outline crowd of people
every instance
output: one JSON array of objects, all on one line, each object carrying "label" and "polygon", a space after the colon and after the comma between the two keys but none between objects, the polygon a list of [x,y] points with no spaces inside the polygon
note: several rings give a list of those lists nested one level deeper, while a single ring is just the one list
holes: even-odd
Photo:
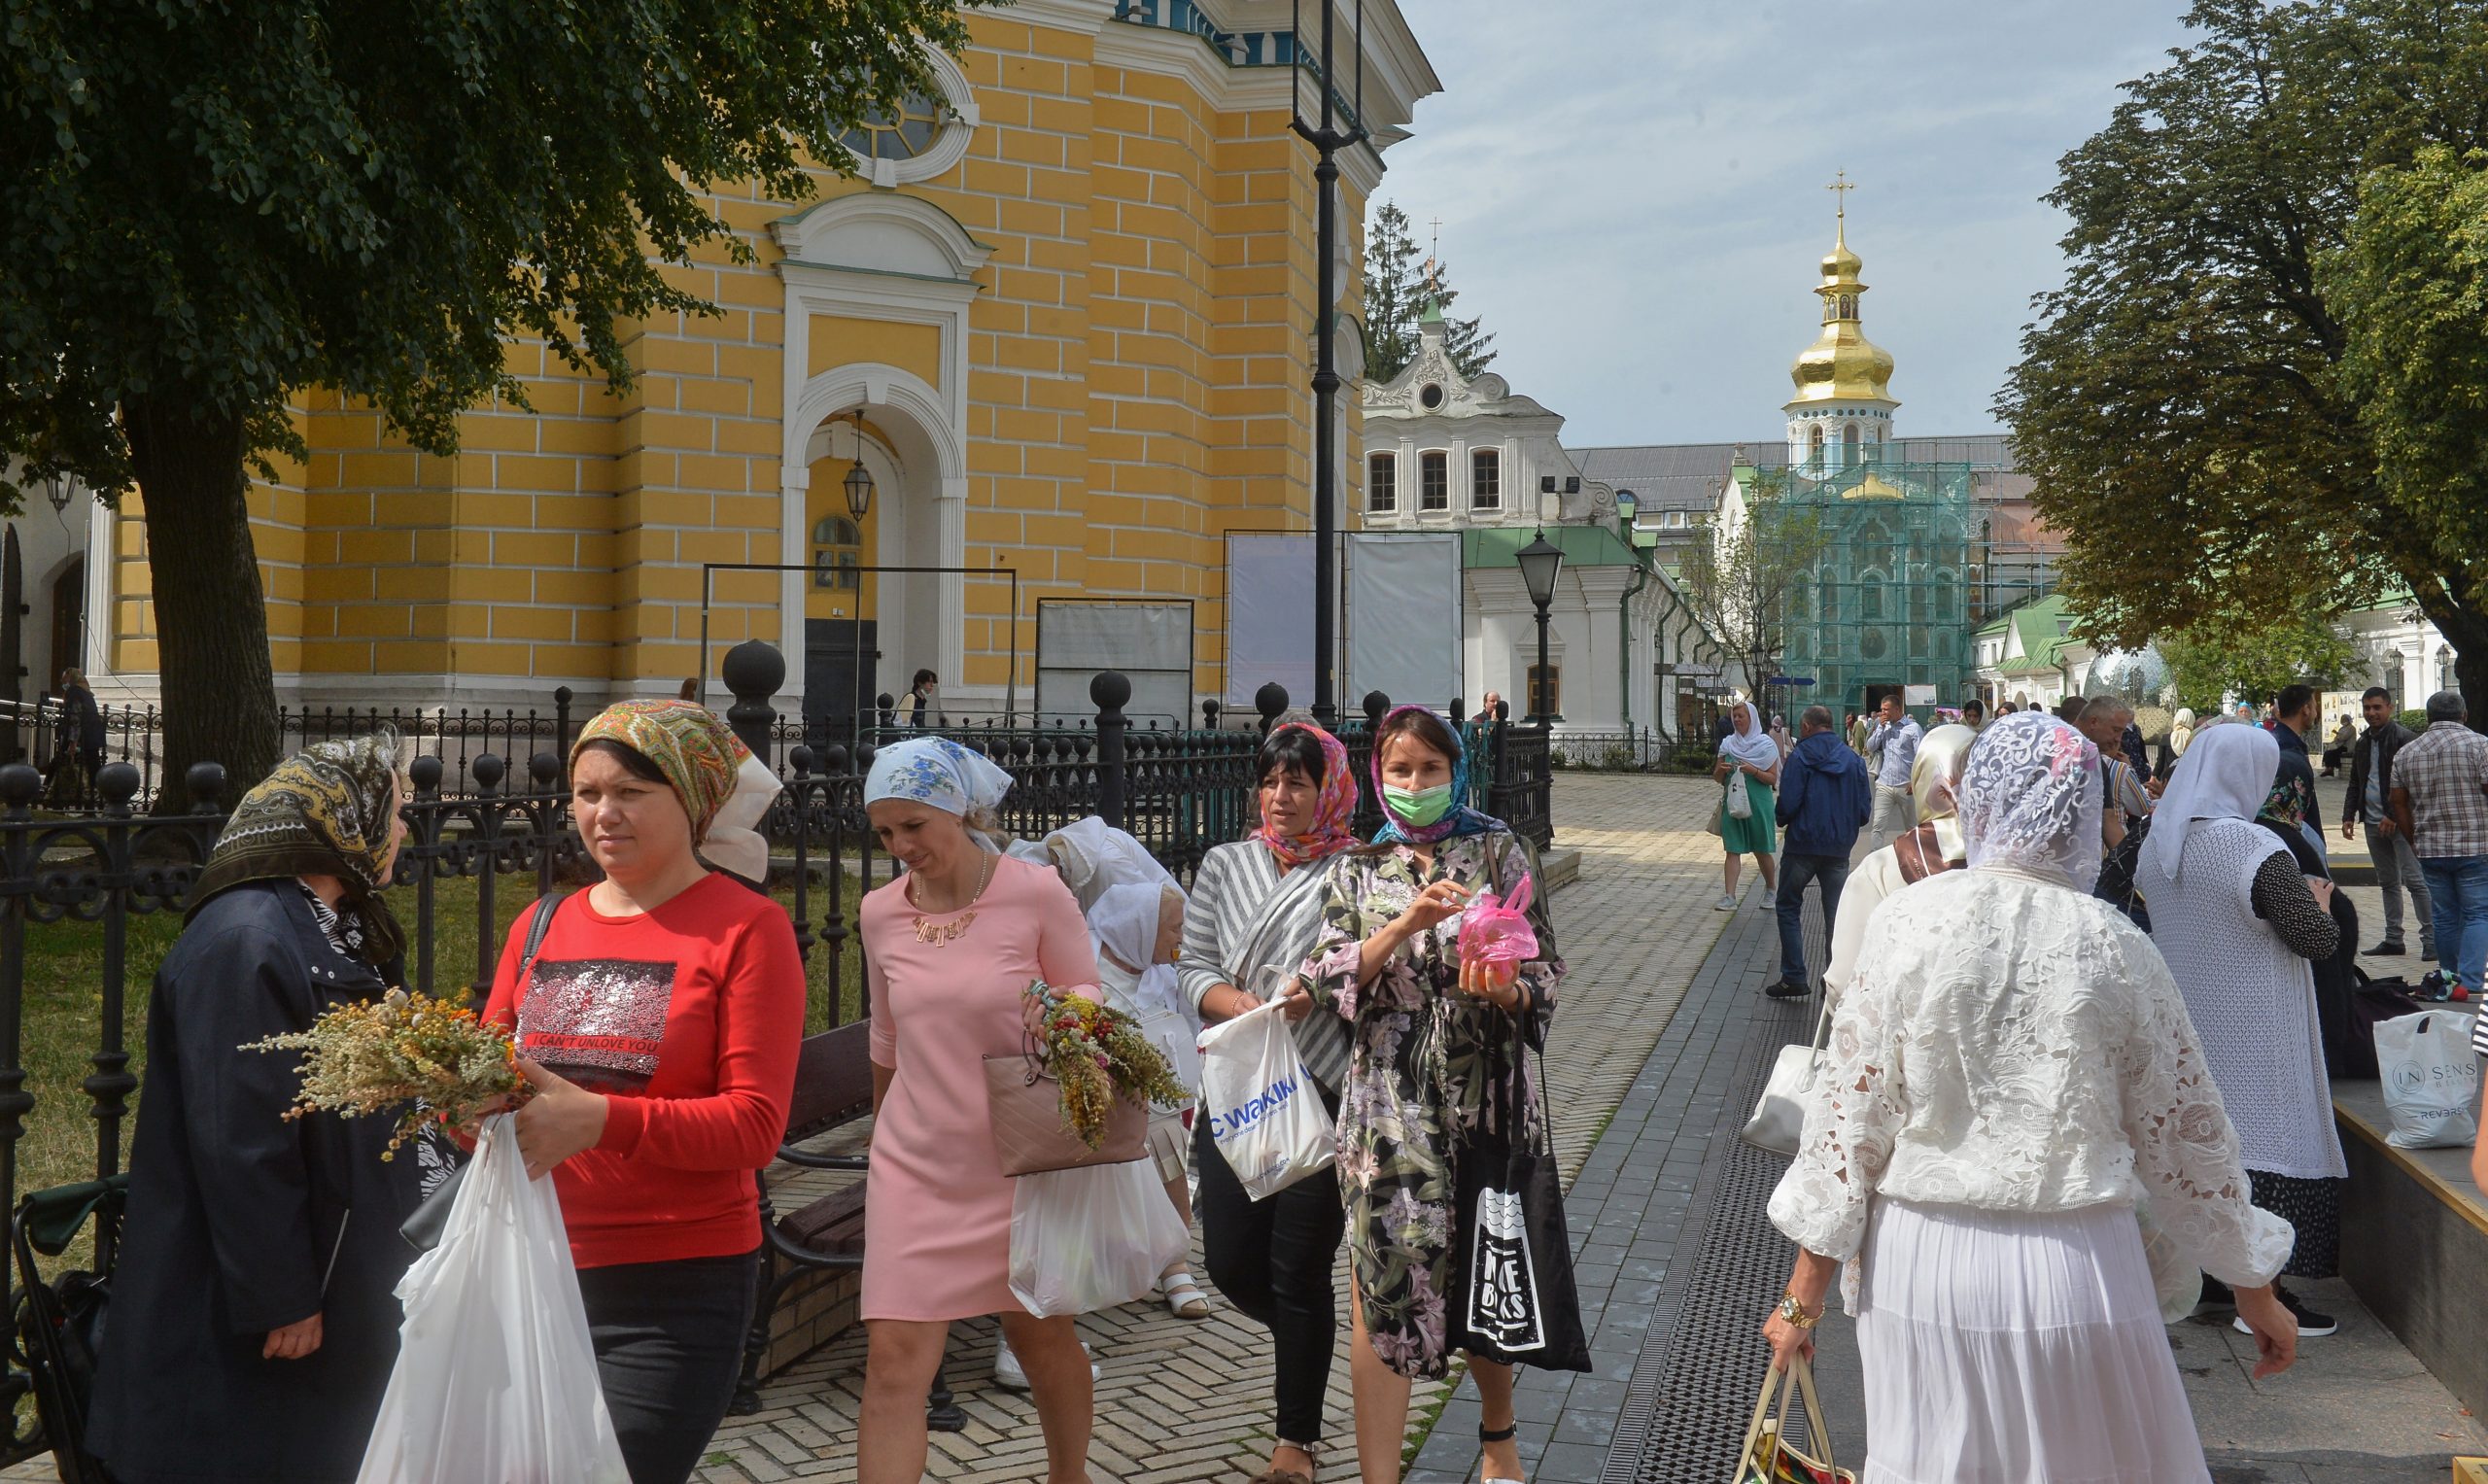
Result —
[{"label": "crowd of people", "polygon": [[[1326,1396],[1334,1345],[1347,1332],[1360,1468],[1367,1484],[1396,1480],[1412,1384],[1465,1359],[1479,1387],[1486,1478],[1517,1482],[1513,1361],[1579,1362],[1507,1351],[1478,1237],[1516,1141],[1548,1126],[1538,1070],[1565,966],[1541,914],[1535,951],[1518,963],[1463,956],[1461,916],[1480,891],[1511,899],[1537,863],[1508,826],[1473,809],[1459,730],[1411,706],[1382,719],[1367,782],[1386,823],[1370,842],[1352,832],[1360,781],[1339,740],[1301,722],[1273,728],[1258,749],[1252,832],[1210,851],[1189,894],[1129,837],[1089,818],[1040,842],[1011,842],[995,818],[1012,779],[980,751],[932,734],[880,749],[862,788],[869,825],[901,873],[857,909],[868,975],[873,1101],[860,1310],[867,1336],[857,1471],[866,1484],[916,1484],[928,1462],[925,1399],[955,1321],[999,1318],[998,1368],[1033,1394],[1054,1484],[1086,1479],[1095,1376],[1070,1314],[1032,1315],[1012,1288],[1013,1191],[987,1114],[985,1059],[1021,1053],[1031,983],[1110,1004],[1191,1076],[1196,1031],[1272,1002],[1336,1137],[1335,1164],[1255,1200],[1188,1107],[1153,1108],[1143,1156],[1187,1229],[1197,1216],[1210,1284],[1271,1335],[1275,1439],[1261,1484],[1311,1484],[1327,1446]],[[434,1126],[390,1159],[384,1121],[287,1116],[296,1088],[287,1061],[234,1050],[401,983],[406,940],[387,905],[412,761],[381,735],[310,747],[247,793],[219,838],[155,990],[116,1303],[86,1444],[125,1483],[328,1484],[374,1476],[364,1453],[399,1344],[397,1285],[417,1255],[399,1227],[460,1167],[476,1130]],[[569,758],[572,817],[601,880],[537,901],[510,927],[483,1017],[509,1028],[531,1095],[510,1115],[528,1175],[554,1183],[604,1398],[632,1484],[681,1484],[700,1463],[729,1404],[751,1323],[761,1240],[755,1180],[784,1137],[808,994],[792,922],[765,891],[768,860],[736,861],[755,761],[712,711],[687,700],[616,704],[585,726]],[[1546,1330],[1578,1335],[1564,1241],[1532,1248]],[[1211,1300],[1181,1257],[1158,1275],[1158,1297],[1177,1318],[1206,1317]]]}]

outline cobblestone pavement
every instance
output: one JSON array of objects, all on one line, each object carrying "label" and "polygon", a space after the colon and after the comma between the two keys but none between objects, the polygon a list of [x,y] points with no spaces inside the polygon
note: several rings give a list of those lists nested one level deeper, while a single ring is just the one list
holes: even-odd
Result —
[{"label": "cobblestone pavement", "polygon": [[[1577,1170],[1648,1054],[1729,915],[1710,909],[1717,894],[1717,843],[1700,827],[1714,793],[1698,778],[1564,775],[1555,781],[1556,846],[1582,852],[1581,878],[1555,897],[1556,931],[1571,967],[1547,1068],[1556,1096],[1558,1152],[1569,1178]],[[1246,1479],[1267,1461],[1271,1359],[1265,1332],[1215,1296],[1210,1320],[1179,1322],[1155,1305],[1136,1305],[1085,1319],[1081,1327],[1100,1367],[1090,1476],[1099,1484]],[[861,1386],[862,1333],[852,1330],[770,1383],[757,1416],[728,1419],[699,1478],[710,1484],[787,1479],[851,1480]],[[930,1477],[968,1484],[1043,1478],[1043,1444],[1029,1401],[990,1384],[994,1323],[977,1320],[952,1327],[949,1374],[970,1425],[964,1433],[935,1435]],[[1356,1474],[1344,1333],[1333,1372],[1324,1481],[1352,1479]],[[1420,1388],[1413,1414],[1429,1416],[1450,1388]]]}]

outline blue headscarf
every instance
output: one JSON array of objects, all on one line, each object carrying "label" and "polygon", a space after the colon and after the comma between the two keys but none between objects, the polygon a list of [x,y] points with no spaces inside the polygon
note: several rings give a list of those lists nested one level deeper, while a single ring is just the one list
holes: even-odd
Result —
[{"label": "blue headscarf", "polygon": [[[1370,766],[1371,785],[1387,821],[1374,838],[1374,844],[1431,845],[1443,840],[1509,830],[1505,822],[1471,808],[1469,762],[1458,728],[1445,723],[1444,729],[1452,741],[1451,762],[1454,807],[1432,825],[1412,826],[1393,811],[1383,788],[1381,745],[1377,741]],[[1426,711],[1423,707],[1408,705],[1393,708],[1376,731],[1377,739],[1389,731],[1392,721],[1405,713]]]},{"label": "blue headscarf", "polygon": [[998,808],[1013,782],[1009,774],[981,753],[946,737],[928,736],[910,739],[878,750],[870,767],[863,794],[865,805],[890,798],[914,800],[956,815]]}]

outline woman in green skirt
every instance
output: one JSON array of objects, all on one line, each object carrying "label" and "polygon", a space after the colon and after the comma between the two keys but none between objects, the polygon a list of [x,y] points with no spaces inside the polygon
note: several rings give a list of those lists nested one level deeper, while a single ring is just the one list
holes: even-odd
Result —
[{"label": "woman in green skirt", "polygon": [[[1716,905],[1719,911],[1736,910],[1741,854],[1752,854],[1765,886],[1760,906],[1770,911],[1776,894],[1776,790],[1781,758],[1778,744],[1762,727],[1758,712],[1751,703],[1739,698],[1730,707],[1731,731],[1722,739],[1712,777],[1723,783],[1718,830],[1724,846],[1723,894]],[[1741,790],[1747,810],[1741,815],[1737,808]]]}]

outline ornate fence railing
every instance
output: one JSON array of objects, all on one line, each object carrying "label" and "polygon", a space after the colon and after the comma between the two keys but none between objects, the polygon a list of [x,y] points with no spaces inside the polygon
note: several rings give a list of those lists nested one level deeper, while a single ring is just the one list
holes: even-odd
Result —
[{"label": "ornate fence railing", "polygon": [[[81,1024],[86,1074],[68,1093],[48,1077],[41,1112],[74,1096],[93,1122],[92,1165],[80,1155],[76,1178],[99,1178],[121,1170],[132,1095],[141,1082],[131,1041],[143,1038],[144,981],[133,986],[133,922],[184,910],[230,804],[223,769],[203,762],[170,784],[182,811],[149,813],[151,775],[139,758],[113,757],[98,773],[93,807],[68,814],[39,809],[45,779],[25,762],[0,766],[0,1212],[16,1207],[21,1143],[40,1111],[25,1060],[30,991],[54,1023]],[[461,983],[479,1001],[490,988],[509,910],[561,884],[591,882],[599,873],[572,825],[563,756],[575,717],[564,692],[552,710],[495,713],[492,731],[402,727],[421,754],[409,766],[408,834],[390,891],[408,930],[407,984],[435,993]],[[1226,725],[1179,731],[1133,728],[1121,709],[1129,682],[1110,673],[1091,682],[1097,712],[1085,726],[964,728],[954,733],[1013,773],[1004,825],[1036,836],[1092,813],[1129,830],[1170,870],[1188,879],[1212,845],[1241,837],[1248,825],[1259,737],[1289,706],[1284,690],[1265,687],[1254,727],[1209,713]],[[784,788],[767,819],[775,883],[788,899],[800,948],[832,986],[866,984],[854,915],[861,893],[898,874],[866,821],[861,793],[873,747],[812,749],[768,703],[785,677],[782,657],[752,643],[727,657],[731,725],[778,765]],[[1473,800],[1542,845],[1549,839],[1547,737],[1541,729],[1493,722],[1465,728],[1476,755]],[[1360,785],[1359,827],[1368,833],[1380,822],[1370,784],[1370,734],[1389,702],[1376,694],[1343,732]],[[474,881],[472,963],[445,931],[444,886]],[[323,713],[289,743],[410,720],[422,712]],[[94,931],[92,957],[47,952],[44,984],[30,984],[29,963],[41,934]],[[0,1406],[21,1401],[29,1385],[20,1354],[0,1376]],[[23,1430],[0,1446],[0,1467],[32,1456],[49,1445]],[[825,1013],[833,1024],[847,1009],[833,989]],[[68,1050],[49,1031],[48,1056]]]}]

